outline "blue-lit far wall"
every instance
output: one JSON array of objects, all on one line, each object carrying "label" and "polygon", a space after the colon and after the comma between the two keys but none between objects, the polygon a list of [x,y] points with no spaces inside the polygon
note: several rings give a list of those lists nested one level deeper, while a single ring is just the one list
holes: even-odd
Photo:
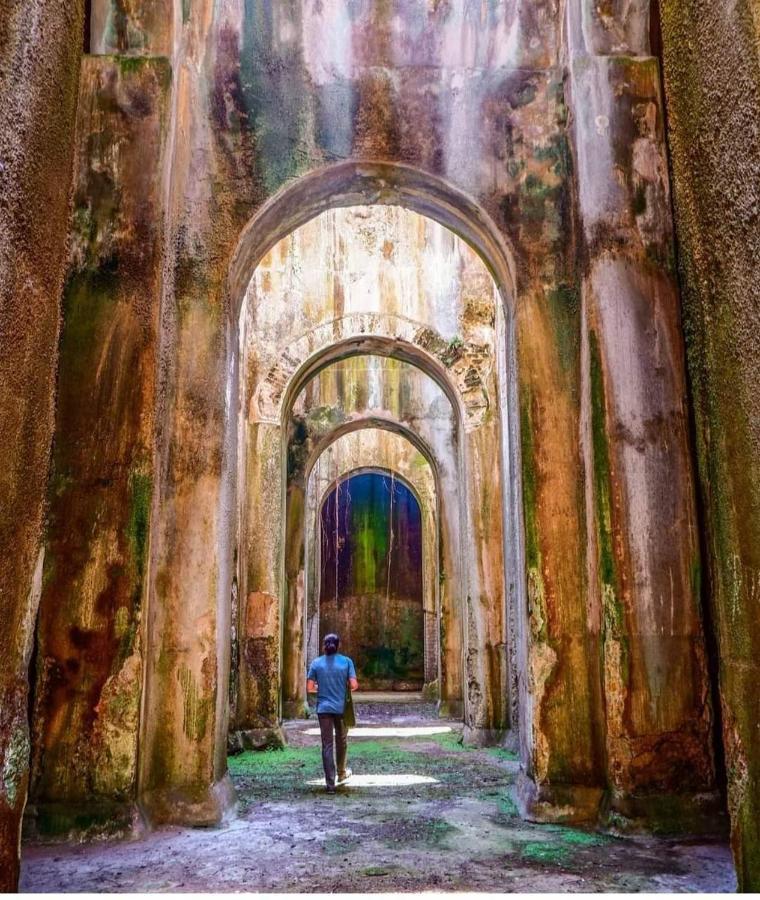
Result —
[{"label": "blue-lit far wall", "polygon": [[424,678],[422,535],[420,506],[413,492],[392,473],[370,471],[355,474],[341,480],[326,497],[321,510],[320,621],[320,638],[331,631],[341,635],[341,650],[354,659],[361,686],[368,690],[421,689]]}]

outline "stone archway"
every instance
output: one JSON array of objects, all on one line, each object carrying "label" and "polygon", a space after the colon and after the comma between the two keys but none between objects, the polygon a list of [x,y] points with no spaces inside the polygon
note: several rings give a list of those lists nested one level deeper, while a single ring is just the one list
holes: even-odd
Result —
[{"label": "stone archway", "polygon": [[318,619],[321,590],[321,575],[320,548],[322,531],[319,522],[319,511],[328,492],[353,472],[370,471],[391,472],[413,491],[421,511],[422,602],[424,622],[424,680],[426,697],[438,700],[440,693],[440,669],[441,629],[440,588],[441,560],[447,552],[442,546],[441,526],[435,474],[426,457],[406,436],[386,429],[368,427],[345,433],[332,442],[320,455],[313,466],[307,482],[305,518],[306,546],[305,558],[306,574],[306,665],[320,652]]},{"label": "stone archway", "polygon": [[481,258],[494,280],[505,307],[511,308],[514,300],[516,280],[514,257],[502,233],[482,206],[451,183],[423,170],[405,164],[374,161],[350,161],[318,169],[283,187],[266,202],[243,230],[230,265],[228,288],[232,302],[230,308],[232,325],[236,324],[245,292],[261,259],[280,240],[325,210],[356,205],[396,205],[430,218],[461,237]]},{"label": "stone archway", "polygon": [[[301,259],[297,292],[281,273],[288,250],[275,248],[263,262],[249,291],[248,318],[241,319],[241,347],[254,332],[257,342],[254,354],[256,381],[243,390],[243,420],[252,423],[241,431],[240,484],[263,486],[250,491],[251,505],[242,515],[242,524],[278,517],[283,492],[294,510],[302,510],[305,482],[303,474],[296,501],[287,477],[277,478],[279,436],[288,426],[288,412],[297,394],[338,361],[372,356],[396,359],[426,373],[439,385],[458,418],[457,457],[449,477],[449,496],[462,496],[454,530],[472,536],[470,547],[458,551],[449,571],[455,584],[454,569],[469,570],[470,583],[460,593],[459,629],[472,631],[470,640],[460,639],[452,685],[440,684],[447,707],[457,715],[469,704],[468,724],[476,738],[488,740],[518,722],[516,690],[507,704],[507,692],[519,679],[507,675],[507,633],[518,639],[520,629],[505,624],[504,552],[517,553],[516,541],[504,539],[509,523],[520,515],[503,516],[502,496],[516,499],[516,492],[494,486],[507,481],[504,465],[509,428],[515,428],[516,408],[507,409],[508,371],[504,358],[502,303],[492,277],[472,251],[455,275],[466,286],[458,307],[434,306],[435,316],[414,314],[420,302],[405,284],[383,290],[402,290],[403,300],[385,299],[382,307],[358,305],[342,288],[340,313],[315,320],[298,314],[301,294],[314,307],[317,302],[308,278],[315,264]],[[284,562],[279,563],[277,540],[256,527],[252,541],[243,540],[242,561],[250,552],[256,558],[240,576],[241,589],[240,660],[246,661],[256,678],[247,678],[241,666],[239,705],[232,727],[242,730],[272,725],[279,711],[274,643],[260,634],[264,622],[271,633],[279,594],[285,596],[281,620],[285,714],[296,715],[304,708],[302,614],[304,585],[302,520],[285,513]],[[276,322],[266,305],[279,290],[289,297],[287,329]],[[437,237],[455,248],[467,246],[445,229],[435,225]],[[298,454],[291,445],[283,451],[285,471],[290,472]],[[370,412],[393,428],[394,413]],[[309,436],[308,441],[330,440],[329,431]],[[498,609],[497,617],[487,626],[485,609]],[[458,675],[466,656],[472,675]],[[478,563],[479,546],[491,562]],[[384,240],[384,253],[395,253],[391,242]],[[350,419],[341,413],[335,423],[342,426]],[[441,334],[434,325],[438,321],[450,330]],[[429,279],[433,283],[441,274],[431,268]],[[466,682],[472,695],[466,699],[461,688]],[[415,218],[416,230],[428,220]],[[498,685],[490,680],[498,672]],[[258,624],[251,629],[245,619]],[[520,614],[513,604],[513,618]]]},{"label": "stone archway", "polygon": [[[447,505],[447,523],[453,537],[445,574],[453,580],[444,589],[447,643],[441,693],[448,710],[464,717],[471,740],[491,741],[507,727],[506,688],[508,663],[503,635],[505,628],[501,520],[491,511],[501,509],[499,469],[493,466],[493,455],[477,451],[495,437],[493,420],[467,431],[462,422],[461,408],[450,403],[451,385],[444,372],[429,361],[426,366],[389,357],[357,355],[337,360],[310,376],[310,367],[296,397],[313,387],[312,412],[291,412],[287,426],[285,505],[285,568],[282,588],[283,680],[283,710],[286,715],[298,715],[305,703],[303,644],[304,572],[304,504],[309,470],[324,448],[347,429],[360,427],[368,412],[387,428],[397,429],[402,425],[422,440],[443,484],[439,493]],[[393,388],[380,408],[356,406],[331,393],[336,379],[344,381],[353,364],[363,367],[372,359],[379,393],[386,397],[385,382]],[[397,383],[404,384],[411,406],[401,402]],[[485,507],[479,490],[489,493]]]},{"label": "stone archway", "polygon": [[[161,500],[159,528],[166,541],[155,552],[151,578],[159,588],[174,592],[180,580],[193,602],[168,621],[170,605],[153,604],[146,670],[143,797],[157,787],[157,819],[166,814],[166,784],[197,784],[204,771],[224,772],[227,700],[216,687],[218,676],[226,684],[229,657],[225,642],[236,545],[240,561],[252,537],[238,531],[236,487],[247,483],[248,460],[279,488],[270,511],[275,518],[282,514],[283,460],[271,448],[281,446],[276,422],[262,422],[242,442],[239,438],[251,397],[238,398],[241,332],[237,320],[249,278],[278,236],[327,207],[372,202],[416,208],[452,225],[460,215],[469,221],[460,228],[488,262],[503,313],[498,350],[500,371],[506,374],[500,388],[509,411],[497,453],[474,443],[473,452],[504,467],[505,502],[500,510],[491,508],[487,479],[474,484],[490,521],[502,520],[504,564],[499,574],[511,573],[506,590],[515,619],[501,636],[504,646],[514,634],[518,677],[497,696],[519,696],[520,746],[524,772],[522,802],[527,814],[556,816],[570,803],[579,818],[596,817],[606,784],[605,751],[615,758],[609,769],[626,798],[637,784],[650,793],[657,781],[657,765],[642,773],[633,767],[634,746],[647,746],[661,734],[675,734],[654,708],[636,707],[653,727],[640,741],[631,725],[618,715],[609,728],[595,728],[607,705],[616,714],[622,708],[617,691],[631,698],[645,681],[649,691],[655,685],[663,642],[644,639],[661,612],[649,605],[646,584],[637,585],[623,614],[614,586],[600,583],[599,553],[609,551],[611,530],[623,534],[629,521],[626,509],[610,525],[603,504],[612,503],[609,465],[608,420],[615,412],[606,399],[618,389],[607,369],[611,347],[600,348],[596,332],[612,333],[612,320],[602,323],[579,306],[580,287],[561,282],[561,270],[526,273],[520,316],[519,403],[516,335],[519,313],[508,300],[512,269],[502,240],[485,241],[491,230],[471,200],[422,175],[419,195],[409,189],[410,175],[402,166],[395,185],[392,167],[353,164],[323,170],[328,196],[317,172],[288,188],[247,227],[230,270],[226,300],[227,318],[218,320],[227,356],[222,363],[217,346],[205,350],[217,364],[221,390],[216,469],[205,472],[203,485]],[[157,687],[167,680],[176,697],[201,684],[209,728],[199,749],[173,725],[172,761],[167,768],[162,747],[167,739],[157,731],[163,700]],[[254,621],[278,624],[281,568],[276,536],[264,534],[255,537],[267,550],[263,590],[240,591],[241,603]],[[687,699],[668,707],[669,722],[681,723],[673,742],[704,762],[704,717],[694,711],[702,671],[696,666]],[[177,537],[172,530],[173,516],[185,519],[200,503],[205,515],[197,534],[214,534],[216,553],[200,579],[190,579],[193,528]],[[218,665],[212,679],[206,671],[185,673],[184,660],[199,642],[194,631],[201,609],[208,611],[211,594],[216,605],[202,640],[213,648]],[[700,639],[698,616],[681,601],[677,627],[685,632],[668,636],[683,668]],[[678,525],[678,540],[671,556],[682,588],[687,585],[684,564],[692,543],[688,508]],[[622,682],[623,623],[631,628],[640,664],[637,684]],[[175,418],[188,439],[195,433],[181,417],[194,409],[191,384],[195,368],[186,364],[181,407]],[[673,452],[662,450],[657,472],[672,472],[683,442]],[[615,457],[619,469],[634,478],[638,462],[628,451]],[[649,505],[654,531],[665,533],[662,517]],[[178,647],[168,671],[159,648]],[[261,683],[277,679],[279,667],[262,668]],[[674,381],[664,386],[661,406],[670,408]],[[478,706],[482,678],[467,683]],[[180,472],[193,471],[192,441]],[[630,288],[630,282],[610,281],[610,294]],[[674,502],[688,487],[682,478],[671,491]],[[639,476],[642,484],[660,483],[646,471]],[[468,597],[473,607],[484,604],[477,592]],[[217,797],[209,795],[212,816],[218,813]],[[197,372],[208,372],[211,363],[201,358]],[[487,541],[489,532],[479,532],[475,541]],[[631,408],[646,407],[639,396]],[[207,768],[213,742],[214,765]],[[213,791],[226,789],[218,778]],[[600,672],[600,646],[606,653]],[[630,334],[621,320],[620,334]],[[544,246],[543,262],[552,257]],[[648,561],[646,571],[659,575]]]},{"label": "stone archway", "polygon": [[[239,385],[247,383],[241,366],[241,334],[238,317],[250,280],[266,252],[283,235],[325,210],[362,202],[370,209],[398,206],[421,214],[464,236],[478,250],[475,254],[503,313],[499,351],[511,413],[492,458],[504,466],[508,514],[500,518],[508,563],[488,570],[502,580],[507,568],[516,574],[509,581],[510,598],[517,615],[525,614],[516,594],[523,591],[522,538],[519,487],[519,466],[514,319],[512,304],[513,267],[503,236],[473,200],[434,176],[401,165],[394,181],[394,165],[340,164],[310,175],[288,188],[263,207],[245,229],[230,263],[225,305],[228,315],[217,323],[224,335],[225,360],[209,345],[197,358],[199,375],[215,359],[219,362],[218,381],[221,390],[217,466],[192,488],[187,482],[179,494],[155,496],[157,534],[164,535],[153,544],[150,580],[157,601],[151,603],[146,655],[143,713],[141,720],[140,795],[152,819],[172,820],[169,784],[197,784],[206,770],[216,773],[206,800],[191,802],[199,821],[218,816],[218,803],[227,788],[224,776],[224,749],[228,727],[228,695],[218,687],[227,684],[230,665],[229,623],[242,611],[269,630],[279,631],[278,613],[271,610],[282,568],[274,537],[266,533],[257,536],[269,559],[259,590],[248,590],[241,582],[241,568],[251,536],[240,530],[238,487],[248,482],[247,464],[252,460],[270,482],[281,484],[281,474],[272,467],[273,423],[260,422],[256,433],[242,436],[249,397],[238,398]],[[170,718],[171,739],[158,726],[168,710],[190,689],[203,699],[204,740],[193,744],[179,725]],[[198,577],[185,584],[186,565],[194,555],[190,531],[174,532],[172,522],[184,519],[190,508],[196,510],[197,535],[211,528],[215,550],[206,567],[196,568]],[[278,671],[261,660],[261,635],[239,632],[240,658],[245,658],[244,642],[255,649],[250,662],[266,692]],[[189,650],[202,641],[205,659],[213,646],[217,666],[201,671]],[[197,629],[201,608],[207,608],[213,595],[214,603],[201,635]],[[193,600],[178,611],[172,599],[180,589]],[[187,463],[200,432],[190,429]],[[506,646],[503,630],[493,639],[502,654]],[[278,714],[278,702],[267,706],[267,716]],[[527,682],[523,677],[519,687],[527,703]],[[478,592],[468,595],[476,606],[483,603]],[[192,399],[179,405],[192,415]],[[269,511],[275,520],[281,496]],[[187,430],[184,423],[174,432],[176,439]],[[513,631],[518,637],[527,633],[523,626]],[[482,481],[476,488],[487,493],[487,485]],[[471,682],[477,696],[480,679]],[[506,688],[493,695],[501,701]],[[167,669],[168,649],[173,660]],[[528,650],[517,650],[523,660]],[[204,435],[212,424],[205,420]],[[214,757],[208,770],[208,752]]]},{"label": "stone archway", "polygon": [[[409,449],[410,460],[405,461],[398,451],[392,457],[386,452],[366,453],[360,458],[366,462],[373,462],[387,468],[394,464],[401,469],[415,487],[427,521],[426,538],[429,542],[425,552],[426,606],[429,615],[427,628],[440,634],[430,645],[435,648],[435,661],[431,666],[437,670],[439,707],[441,715],[462,719],[465,712],[464,667],[465,626],[463,618],[467,584],[462,562],[463,555],[461,517],[463,504],[458,485],[459,465],[457,461],[438,457],[428,442],[407,424],[390,419],[375,417],[357,417],[342,424],[316,441],[307,461],[306,485],[314,484],[319,474],[319,468],[333,447],[348,439],[376,433],[385,441],[396,440]],[[308,610],[308,586],[315,583],[315,576],[308,576],[309,561],[315,558],[306,548],[301,569],[293,580],[306,585],[305,599],[287,609],[283,631],[299,634],[304,615]],[[305,532],[303,540],[307,543],[314,531],[309,525],[315,517],[316,497],[311,497],[307,488],[302,516],[300,504],[289,504],[288,519],[292,532]],[[299,680],[294,684],[298,691],[291,699],[293,712],[297,715],[306,700]],[[287,664],[296,671],[304,667],[304,660],[291,655]],[[423,478],[418,471],[420,461],[427,468],[427,475]]]},{"label": "stone archway", "polygon": [[340,634],[342,651],[353,659],[362,690],[399,692],[422,691],[426,680],[425,660],[432,655],[426,645],[423,546],[423,515],[420,500],[411,485],[395,470],[363,465],[346,473],[326,489],[317,508],[318,537],[314,544],[317,555],[313,568],[318,572],[317,603],[311,618],[307,601],[307,662],[320,653],[321,641],[326,633]]}]

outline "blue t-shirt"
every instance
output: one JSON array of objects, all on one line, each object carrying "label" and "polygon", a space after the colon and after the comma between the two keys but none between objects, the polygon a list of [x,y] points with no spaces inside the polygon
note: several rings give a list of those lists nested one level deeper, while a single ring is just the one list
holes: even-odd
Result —
[{"label": "blue t-shirt", "polygon": [[352,659],[338,653],[330,655],[323,655],[315,659],[310,666],[307,678],[318,683],[317,698],[317,714],[323,713],[327,714],[342,715],[345,707],[346,686],[349,678],[356,678],[355,668]]}]

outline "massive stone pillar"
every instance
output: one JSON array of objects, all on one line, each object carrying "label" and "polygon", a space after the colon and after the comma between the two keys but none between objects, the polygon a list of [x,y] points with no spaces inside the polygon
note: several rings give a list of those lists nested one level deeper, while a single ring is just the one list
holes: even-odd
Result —
[{"label": "massive stone pillar", "polygon": [[64,292],[56,419],[44,581],[39,617],[32,793],[40,833],[63,833],[85,820],[91,828],[130,828],[135,809],[138,729],[141,697],[144,588],[148,567],[152,486],[155,379],[162,258],[163,156],[172,72],[166,58],[85,57],[80,89],[73,221],[70,238],[70,270]]},{"label": "massive stone pillar", "polygon": [[0,676],[0,890],[14,890],[18,878],[20,821],[27,795],[29,746],[27,669],[42,574],[41,531],[52,431],[60,296],[65,265],[65,246],[82,33],[83,2],[75,0],[4,0],[0,4],[0,456],[4,461],[0,478],[0,628],[3,637]]},{"label": "massive stone pillar", "polygon": [[[561,70],[553,70],[526,111],[532,121],[542,121],[542,142],[518,158],[523,174],[509,203],[504,204],[508,227],[524,250],[519,259],[516,328],[519,396],[513,402],[519,406],[522,479],[513,489],[522,492],[525,572],[527,595],[523,637],[525,660],[522,676],[519,730],[524,770],[519,789],[522,814],[538,820],[596,821],[603,792],[603,733],[598,669],[599,629],[587,609],[589,579],[586,562],[584,467],[578,437],[581,427],[580,278],[576,246],[576,218],[567,119],[567,100]],[[523,91],[536,88],[526,81]]]},{"label": "massive stone pillar", "polygon": [[[505,501],[504,478],[499,450],[502,429],[508,426],[499,416],[507,411],[489,410],[491,414],[476,428],[470,429],[466,420],[463,431],[466,518],[463,532],[465,536],[465,569],[468,594],[463,615],[465,619],[465,672],[467,696],[465,738],[476,743],[496,743],[503,737],[509,725],[507,694],[508,668],[506,632],[506,601],[504,557],[504,542],[502,506]],[[492,373],[487,385],[492,405],[496,405],[497,387]]]},{"label": "massive stone pillar", "polygon": [[733,845],[740,890],[760,891],[760,663],[760,619],[758,602],[760,579],[760,310],[758,299],[760,271],[760,8],[751,0],[722,4],[704,0],[660,0],[663,54],[680,257],[687,353],[696,424],[698,465],[706,529],[707,578],[719,655],[719,680]]},{"label": "massive stone pillar", "polygon": [[[241,518],[240,552],[243,556],[239,568],[239,609],[234,611],[238,632],[234,660],[235,693],[231,725],[236,731],[247,733],[250,740],[265,741],[278,738],[280,711],[280,636],[281,614],[280,605],[283,504],[282,499],[282,462],[281,427],[279,423],[263,421],[249,422],[246,416],[243,421],[240,450],[240,475],[243,500]],[[251,400],[247,395],[242,407],[248,410]]]},{"label": "massive stone pillar", "polygon": [[647,4],[634,5],[611,21],[588,2],[568,7],[568,64],[583,261],[582,292],[583,443],[588,479],[590,617],[601,630],[607,770],[611,817],[620,826],[695,827],[717,808],[712,751],[708,678],[700,603],[700,565],[678,291],[675,276],[670,202],[658,64],[649,54]]},{"label": "massive stone pillar", "polygon": [[225,269],[243,222],[232,211],[249,196],[250,186],[235,194],[228,165],[235,171],[239,162],[233,151],[216,161],[213,151],[212,121],[218,126],[217,140],[225,144],[225,73],[219,70],[219,90],[208,88],[214,72],[213,3],[201,0],[183,14],[174,54],[173,104],[168,142],[166,230],[158,385],[154,516],[151,534],[151,560],[139,784],[140,803],[152,821],[202,825],[218,824],[234,799],[226,763],[233,560],[236,551],[234,486],[237,466],[237,334],[226,313]]}]

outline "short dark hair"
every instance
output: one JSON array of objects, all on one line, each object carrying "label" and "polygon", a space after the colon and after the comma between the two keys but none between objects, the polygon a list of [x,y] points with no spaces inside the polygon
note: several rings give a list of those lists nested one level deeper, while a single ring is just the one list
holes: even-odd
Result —
[{"label": "short dark hair", "polygon": [[340,641],[339,635],[331,633],[324,636],[323,642],[326,654],[331,656],[337,652]]}]

